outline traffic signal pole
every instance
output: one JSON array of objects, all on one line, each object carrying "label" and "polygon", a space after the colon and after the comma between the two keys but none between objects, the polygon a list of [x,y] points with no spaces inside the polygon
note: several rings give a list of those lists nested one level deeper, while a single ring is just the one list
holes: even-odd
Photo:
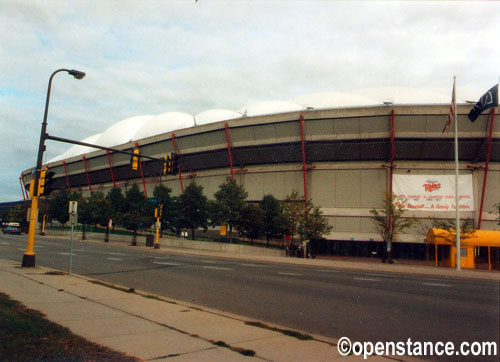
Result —
[{"label": "traffic signal pole", "polygon": [[44,116],[42,124],[37,161],[35,172],[33,193],[32,200],[27,245],[26,250],[23,256],[22,267],[35,267],[35,258],[34,245],[37,219],[38,197],[38,187],[43,158],[43,154],[45,150],[45,144],[47,124],[47,118],[50,98],[51,84],[54,76],[60,72],[65,71],[72,75],[77,79],[82,79],[85,75],[85,73],[74,70],[62,69],[58,69],[52,73],[49,79]]}]

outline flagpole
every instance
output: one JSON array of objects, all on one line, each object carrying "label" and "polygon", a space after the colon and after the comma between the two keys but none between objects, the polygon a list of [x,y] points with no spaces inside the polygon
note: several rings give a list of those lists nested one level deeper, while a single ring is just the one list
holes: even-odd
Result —
[{"label": "flagpole", "polygon": [[459,203],[459,170],[458,147],[458,129],[457,118],[456,95],[456,76],[454,76],[453,92],[452,99],[455,108],[454,117],[455,128],[454,133],[455,159],[455,195],[456,217],[456,225],[455,229],[456,233],[456,270],[461,270],[461,252],[460,245],[461,247],[460,232],[460,226]]}]

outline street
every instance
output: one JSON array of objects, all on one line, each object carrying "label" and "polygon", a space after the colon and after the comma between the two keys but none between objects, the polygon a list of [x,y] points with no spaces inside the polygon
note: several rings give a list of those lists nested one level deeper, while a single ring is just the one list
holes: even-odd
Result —
[{"label": "street", "polygon": [[[166,251],[97,242],[74,241],[72,269],[73,273],[195,304],[325,336],[338,338],[346,336],[355,341],[405,341],[410,338],[414,341],[472,342],[499,341],[499,287],[498,282],[377,273],[237,260],[232,259],[180,254]],[[69,267],[70,240],[36,236],[35,244],[36,264],[66,271]],[[26,245],[26,235],[0,235],[0,257],[21,262]]]}]

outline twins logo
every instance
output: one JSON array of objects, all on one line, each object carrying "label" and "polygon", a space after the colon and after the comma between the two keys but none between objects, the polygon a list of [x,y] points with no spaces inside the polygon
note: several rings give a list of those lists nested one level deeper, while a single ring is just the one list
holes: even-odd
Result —
[{"label": "twins logo", "polygon": [[436,182],[437,181],[429,180],[428,179],[427,183],[423,184],[424,190],[427,192],[432,192],[440,189],[441,188],[441,184]]}]

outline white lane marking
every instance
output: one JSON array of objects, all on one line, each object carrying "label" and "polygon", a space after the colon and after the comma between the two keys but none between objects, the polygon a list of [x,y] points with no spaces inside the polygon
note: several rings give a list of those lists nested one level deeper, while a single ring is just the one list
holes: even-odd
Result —
[{"label": "white lane marking", "polygon": [[342,271],[336,270],[329,270],[322,269],[318,270],[315,270],[319,272],[330,273],[337,273]]},{"label": "white lane marking", "polygon": [[73,249],[73,251],[80,252],[85,252],[85,250],[81,249]]},{"label": "white lane marking", "polygon": [[208,260],[202,260],[202,262],[206,263],[219,264],[217,262]]},{"label": "white lane marking", "polygon": [[452,286],[448,284],[436,283],[423,283],[423,285],[434,286],[449,287],[450,287]]},{"label": "white lane marking", "polygon": [[19,251],[24,251],[27,249],[22,248],[18,248]]},{"label": "white lane marking", "polygon": [[175,266],[179,266],[184,265],[180,263],[166,262],[154,262],[154,264],[165,265]]},{"label": "white lane marking", "polygon": [[[70,255],[70,253],[64,252],[60,252],[61,255]],[[74,252],[73,255],[75,255]]]},{"label": "white lane marking", "polygon": [[5,245],[10,245],[10,243],[4,242],[0,242],[0,244]]},{"label": "white lane marking", "polygon": [[279,275],[283,275],[294,276],[299,276],[302,274],[295,273],[279,272],[278,273]]},{"label": "white lane marking", "polygon": [[122,261],[122,259],[118,258],[109,257],[108,259],[107,257],[107,260],[111,260]]},{"label": "white lane marking", "polygon": [[233,269],[221,267],[204,266],[203,267],[204,269],[208,269],[223,270],[229,271]]},{"label": "white lane marking", "polygon": [[369,281],[379,282],[381,281],[380,279],[368,278],[359,278],[355,277],[352,279],[356,280]]},{"label": "white lane marking", "polygon": [[113,252],[103,252],[106,254],[115,255],[124,256],[128,254]]},{"label": "white lane marking", "polygon": [[264,265],[252,264],[241,264],[242,266],[257,267],[264,267],[264,268],[268,266]]}]

